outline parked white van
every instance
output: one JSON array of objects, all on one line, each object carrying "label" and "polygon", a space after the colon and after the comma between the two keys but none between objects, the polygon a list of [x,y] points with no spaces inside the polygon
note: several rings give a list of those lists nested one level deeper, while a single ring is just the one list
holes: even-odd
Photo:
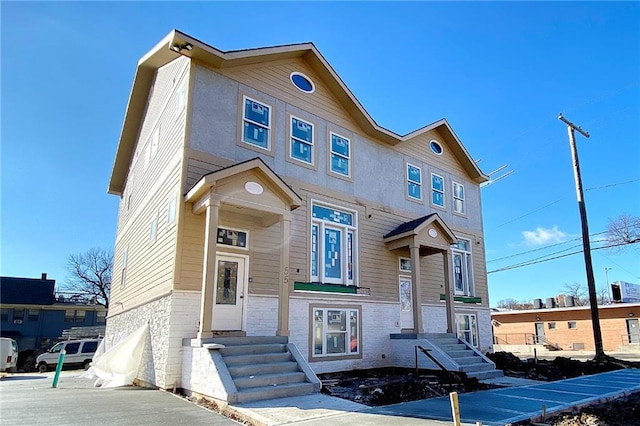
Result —
[{"label": "parked white van", "polygon": [[4,338],[0,338],[0,371],[15,371],[17,363],[18,357],[18,349],[17,342],[10,338],[6,338],[2,337]]},{"label": "parked white van", "polygon": [[73,340],[60,342],[55,345],[48,351],[40,355],[36,359],[36,366],[39,372],[46,372],[49,368],[53,369],[57,366],[61,350],[65,350],[66,354],[64,359],[63,366],[81,366],[88,369],[100,341],[99,339],[85,339],[81,340]]}]

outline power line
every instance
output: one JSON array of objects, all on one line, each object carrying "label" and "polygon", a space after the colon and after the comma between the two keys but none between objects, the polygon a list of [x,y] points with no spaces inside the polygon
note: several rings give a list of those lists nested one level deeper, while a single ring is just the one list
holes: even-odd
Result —
[{"label": "power line", "polygon": [[[579,250],[571,253],[567,253],[562,255],[551,258],[543,259],[532,261],[525,262],[497,269],[492,271],[488,271],[487,274],[505,271],[507,270],[516,269],[523,267],[545,262],[562,258],[577,254],[583,253],[583,250]],[[637,244],[633,243],[624,242],[624,243],[615,244],[593,248],[590,250],[592,251],[632,244]]]}]

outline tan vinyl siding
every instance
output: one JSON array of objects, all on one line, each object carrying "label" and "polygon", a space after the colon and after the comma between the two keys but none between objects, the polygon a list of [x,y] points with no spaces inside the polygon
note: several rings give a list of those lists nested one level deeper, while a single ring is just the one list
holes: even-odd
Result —
[{"label": "tan vinyl siding", "polygon": [[[188,61],[178,60],[158,70],[152,92],[149,98],[146,114],[141,128],[135,155],[131,166],[120,212],[117,232],[112,292],[113,307],[117,313],[169,292],[173,287],[174,268],[179,212],[183,205],[181,188],[185,119],[185,109],[177,111],[177,89],[188,82]],[[145,170],[145,149],[152,141],[154,130],[158,125],[160,129],[156,153],[150,156]],[[171,199],[176,199],[176,219],[172,224],[167,224],[168,204]],[[123,252],[127,251],[127,266],[125,287],[121,285]],[[150,241],[150,226],[153,217],[157,218],[156,240]],[[128,196],[131,196],[131,203],[127,208]]]},{"label": "tan vinyl siding", "polygon": [[[432,130],[413,139],[399,144],[394,147],[397,151],[428,164],[430,167],[458,176],[463,176],[468,180],[468,176],[458,160],[455,156],[452,151],[438,131]],[[442,155],[437,155],[430,149],[430,140],[435,140],[439,142],[443,149]],[[423,187],[430,189],[430,181],[428,175],[423,176],[425,183],[429,184]]]},{"label": "tan vinyl siding", "polygon": [[[215,71],[232,79],[270,95],[306,111],[313,111],[315,115],[332,122],[349,130],[356,132],[359,128],[329,90],[324,83],[302,59],[289,59],[263,64],[220,69]],[[311,94],[305,93],[296,88],[290,81],[290,74],[295,71],[301,72],[310,78],[315,85],[315,91]]]}]

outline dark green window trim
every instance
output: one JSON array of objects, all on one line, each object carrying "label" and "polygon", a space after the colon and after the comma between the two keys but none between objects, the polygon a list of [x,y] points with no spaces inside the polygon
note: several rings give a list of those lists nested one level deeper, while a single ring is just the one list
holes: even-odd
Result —
[{"label": "dark green window trim", "polygon": [[[480,297],[460,296],[454,296],[454,301],[458,302],[469,303],[478,304],[482,303],[482,302]],[[440,300],[446,300],[446,295],[444,294],[440,294]]]},{"label": "dark green window trim", "polygon": [[349,294],[363,294],[370,295],[370,289],[361,287],[351,286],[339,284],[324,283],[318,282],[299,282],[295,281],[294,284],[294,291],[310,291],[325,292]]}]

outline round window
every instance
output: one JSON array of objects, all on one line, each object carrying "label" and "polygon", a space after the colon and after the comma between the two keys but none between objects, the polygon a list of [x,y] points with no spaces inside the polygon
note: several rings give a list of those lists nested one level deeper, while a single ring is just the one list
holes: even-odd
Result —
[{"label": "round window", "polygon": [[297,72],[293,72],[290,76],[291,82],[300,90],[306,93],[314,93],[315,87],[313,83],[308,77],[301,73]]},{"label": "round window", "polygon": [[431,140],[430,143],[430,147],[433,152],[438,155],[440,155],[443,153],[443,149],[442,145],[438,142],[434,140]]}]

